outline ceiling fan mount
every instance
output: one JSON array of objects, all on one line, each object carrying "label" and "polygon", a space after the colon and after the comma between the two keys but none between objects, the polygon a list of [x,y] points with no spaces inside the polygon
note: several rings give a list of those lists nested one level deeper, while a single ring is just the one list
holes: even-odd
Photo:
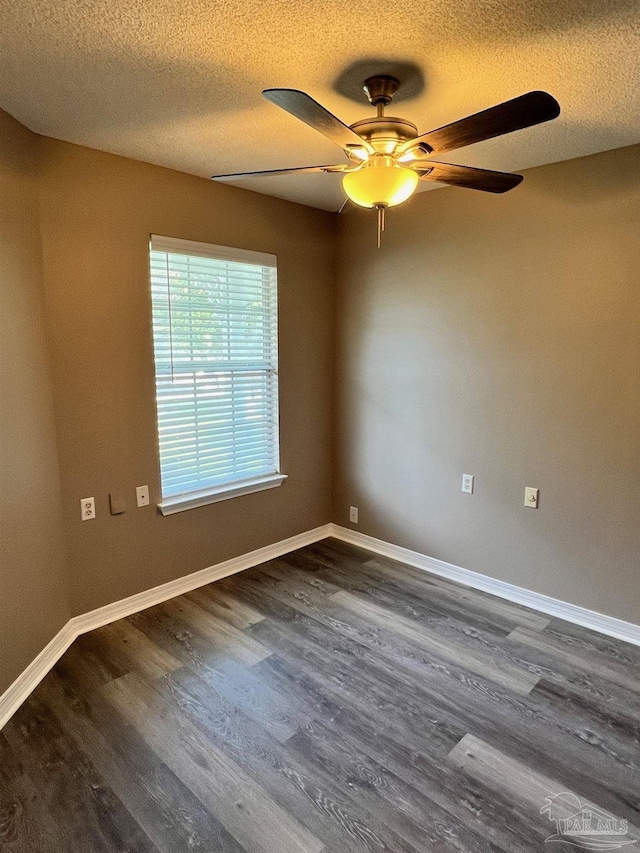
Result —
[{"label": "ceiling fan mount", "polygon": [[265,98],[313,128],[341,147],[350,162],[339,164],[217,175],[213,179],[227,181],[250,177],[316,172],[343,173],[342,185],[348,200],[362,207],[376,208],[378,212],[378,246],[384,225],[384,210],[408,200],[420,180],[433,181],[493,193],[502,193],[514,188],[523,180],[521,175],[438,162],[430,159],[430,155],[444,153],[532,126],[556,118],[561,111],[557,101],[545,91],[533,91],[434,130],[419,135],[416,125],[404,118],[385,116],[384,111],[401,85],[397,78],[387,75],[374,75],[366,79],[362,87],[368,99],[376,109],[376,116],[347,125],[304,92],[293,89],[267,89],[262,92]]},{"label": "ceiling fan mount", "polygon": [[400,85],[399,80],[393,76],[385,75],[374,75],[365,80],[363,86],[364,91],[370,103],[374,106],[382,105],[383,107],[389,105]]}]

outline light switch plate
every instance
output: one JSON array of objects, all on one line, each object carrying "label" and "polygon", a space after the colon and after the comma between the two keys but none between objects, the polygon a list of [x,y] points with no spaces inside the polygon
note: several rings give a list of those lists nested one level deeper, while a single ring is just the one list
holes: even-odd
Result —
[{"label": "light switch plate", "polygon": [[471,494],[473,493],[474,479],[474,475],[464,474],[462,476],[462,486],[461,490],[465,493]]},{"label": "light switch plate", "polygon": [[149,490],[148,485],[144,485],[136,487],[136,492],[137,506],[141,507],[149,505]]},{"label": "light switch plate", "polygon": [[536,508],[538,507],[539,488],[527,487],[525,489],[525,498],[524,503],[525,507]]}]

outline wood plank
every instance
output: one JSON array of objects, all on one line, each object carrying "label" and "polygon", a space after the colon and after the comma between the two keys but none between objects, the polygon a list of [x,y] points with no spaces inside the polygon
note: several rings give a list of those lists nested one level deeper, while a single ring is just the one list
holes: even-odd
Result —
[{"label": "wood plank", "polygon": [[640,667],[640,647],[593,631],[584,627],[558,619],[552,619],[545,629],[545,634],[572,648],[578,648],[591,653],[595,653],[622,663],[633,668]]},{"label": "wood plank", "polygon": [[241,663],[250,665],[263,659],[269,653],[260,644],[248,637],[242,632],[228,623],[215,616],[208,610],[188,598],[182,596],[159,605],[161,609],[177,620],[183,622],[190,630],[199,635],[217,648],[221,649]]},{"label": "wood plank", "polygon": [[216,818],[208,812],[190,790],[159,758],[138,735],[136,729],[113,711],[100,695],[86,695],[54,672],[43,683],[41,693],[46,704],[53,712],[62,729],[87,755],[110,786],[161,853],[182,853],[187,850],[197,853],[209,853],[213,849],[220,853],[244,853],[244,849]]},{"label": "wood plank", "polygon": [[[367,721],[377,729],[379,737],[399,739],[417,753],[444,756],[463,734],[463,728],[448,716],[434,713],[431,705],[421,705],[419,699],[407,696],[402,708],[398,707],[393,693],[384,682],[386,674],[380,670],[369,673],[361,669],[333,661],[330,667],[326,666],[322,652],[265,622],[260,627],[261,636],[265,637],[269,631],[274,648],[305,676],[313,680],[318,692],[342,708],[347,708]],[[399,689],[399,684],[395,681],[394,686]],[[381,674],[381,680],[375,680]]]},{"label": "wood plank", "polygon": [[[347,702],[361,715],[373,714],[374,721],[384,720],[381,730],[386,736],[398,734],[417,751],[424,750],[419,743],[424,742],[430,745],[429,757],[437,758],[440,744],[445,747],[470,727],[479,735],[494,738],[505,750],[527,755],[530,763],[552,769],[569,764],[574,782],[603,797],[602,784],[632,799],[636,788],[637,744],[602,727],[594,728],[593,721],[583,721],[574,713],[551,713],[535,696],[519,697],[498,688],[488,689],[470,677],[465,685],[440,672],[421,684],[405,677],[403,668],[367,654],[354,657],[346,652],[339,667],[334,660],[329,668],[325,665],[321,645],[316,648],[294,640],[296,636],[266,623],[256,626],[263,641],[287,656],[294,665],[318,681],[320,690],[343,705]],[[534,746],[539,743],[545,745],[546,751],[540,755]],[[403,694],[404,700],[400,706],[394,699]]]},{"label": "wood plank", "polygon": [[130,674],[108,684],[103,689],[103,694],[110,704],[136,728],[139,734],[164,762],[198,798],[208,810],[218,818],[242,846],[258,853],[320,853],[324,845],[273,800],[267,792],[222,751],[215,747],[189,719],[175,710],[151,684],[142,682],[136,675]]},{"label": "wood plank", "polygon": [[191,600],[204,609],[236,628],[242,630],[260,621],[264,618],[262,614],[232,596],[225,593],[215,584],[210,584],[187,593],[185,597]]},{"label": "wood plank", "polygon": [[307,722],[291,714],[287,698],[280,695],[257,677],[251,670],[230,662],[216,667],[215,671],[207,670],[201,673],[201,677],[219,693],[239,708],[280,742],[285,743],[298,731],[300,724]]},{"label": "wood plank", "polygon": [[162,607],[152,607],[131,616],[129,620],[156,644],[167,651],[184,665],[191,666],[199,671],[208,670],[216,672],[218,668],[233,660],[218,644],[214,644],[190,629],[186,623],[174,618]]},{"label": "wood plank", "polygon": [[[476,673],[470,673],[443,642],[444,655],[438,655],[433,642],[425,649],[423,644],[413,641],[414,635],[408,636],[394,630],[396,620],[385,620],[376,624],[352,610],[348,610],[335,601],[314,600],[314,596],[296,588],[294,584],[279,585],[273,579],[254,571],[250,579],[244,578],[241,586],[234,587],[235,594],[261,608],[273,618],[289,621],[296,626],[303,621],[295,615],[295,611],[324,625],[335,634],[375,650],[393,662],[427,678],[441,671],[463,683],[469,683],[470,678],[482,680]],[[514,667],[519,679],[515,684],[504,675],[494,676],[484,662],[475,667],[490,676],[487,686],[508,680],[509,688],[516,687],[516,692],[526,694],[537,681],[538,674],[519,667]],[[259,636],[259,629],[250,633]]]},{"label": "wood plank", "polygon": [[[533,833],[542,839],[551,834],[550,825],[541,813],[549,799],[553,800],[554,811],[560,819],[567,819],[584,807],[594,812],[608,811],[606,805],[593,803],[580,792],[572,790],[565,780],[549,777],[534,770],[516,759],[501,752],[471,734],[467,734],[452,751],[449,757],[450,764],[468,775],[478,778],[489,787],[498,791],[509,791],[517,808],[527,819]],[[629,822],[625,839],[628,843],[640,840],[640,828]],[[583,804],[577,808],[575,801],[579,799]],[[575,842],[580,840],[577,836],[569,835]],[[616,815],[618,822],[623,818]]]},{"label": "wood plank", "polygon": [[475,651],[459,643],[455,645],[446,641],[435,632],[425,627],[413,624],[408,620],[377,605],[359,598],[348,592],[343,591],[333,596],[333,601],[382,627],[386,626],[393,620],[393,631],[397,634],[426,651],[444,659],[461,665],[470,672],[494,682],[499,685],[522,695],[528,694],[539,680],[529,673],[498,656],[483,655],[482,650]]},{"label": "wood plank", "polygon": [[[71,853],[84,853],[88,850],[103,853],[114,850],[126,850],[132,853],[158,853],[157,849],[96,770],[84,752],[78,749],[74,742],[65,737],[53,715],[40,698],[31,695],[5,728],[7,738],[40,796],[51,834],[51,844],[55,849]],[[64,815],[64,820],[55,820],[58,814]]]},{"label": "wood plank", "polygon": [[465,586],[461,584],[388,559],[380,557],[364,564],[364,571],[374,571],[379,575],[396,577],[402,586],[408,583],[422,587],[422,595],[428,597],[436,606],[453,608],[466,614],[476,614],[491,622],[514,627],[521,626],[535,631],[544,629],[550,623],[550,617],[517,604]]},{"label": "wood plank", "polygon": [[604,659],[593,649],[589,651],[583,648],[573,648],[556,639],[550,634],[544,632],[534,633],[522,628],[517,628],[508,635],[507,640],[513,643],[518,643],[542,652],[560,661],[566,662],[572,667],[583,670],[619,686],[626,690],[640,693],[640,681],[633,669],[623,662],[610,659]]},{"label": "wood plank", "polygon": [[356,745],[354,751],[362,750],[369,758],[377,761],[435,804],[429,813],[436,813],[439,807],[473,833],[478,833],[500,849],[507,851],[529,850],[527,836],[523,836],[519,826],[510,819],[512,806],[509,800],[471,784],[459,774],[452,772],[445,760],[436,762],[418,752],[396,733],[396,739],[369,722],[367,718],[325,695],[324,687],[308,675],[301,673],[299,666],[275,654],[253,668],[268,682],[277,685],[310,714],[315,712],[316,722],[303,730],[308,735],[319,721],[338,736]]},{"label": "wood plank", "polygon": [[152,642],[144,633],[139,630],[126,618],[106,625],[92,632],[94,641],[100,644],[102,659],[112,661],[115,668],[119,667],[125,672],[135,671],[151,679],[162,677],[182,665],[180,661]]},{"label": "wood plank", "polygon": [[22,764],[18,760],[4,734],[0,731],[0,849],[5,853],[56,853],[51,837],[40,832],[40,827],[46,824],[47,819],[40,796],[31,780],[23,770]]},{"label": "wood plank", "polygon": [[279,804],[325,842],[344,850],[363,848],[371,853],[381,848],[408,853],[415,853],[414,847],[388,823],[381,821],[375,812],[367,811],[360,800],[356,801],[357,792],[346,786],[341,788],[335,785],[334,773],[326,773],[316,765],[311,764],[289,747],[285,749],[258,726],[250,726],[244,715],[194,674],[182,671],[165,680],[166,687],[171,690],[171,697],[203,733],[225,752],[268,791]]},{"label": "wood plank", "polygon": [[451,814],[423,795],[381,764],[335,732],[316,722],[298,733],[288,743],[290,748],[311,761],[344,786],[354,789],[360,802],[381,820],[397,828],[398,833],[419,850],[440,848],[463,853],[491,853],[495,848],[477,833],[472,832]]},{"label": "wood plank", "polygon": [[82,685],[87,691],[99,689],[103,684],[120,677],[128,672],[129,668],[121,658],[115,660],[107,653],[93,631],[77,638],[57,664],[58,671],[63,672],[66,677]]}]

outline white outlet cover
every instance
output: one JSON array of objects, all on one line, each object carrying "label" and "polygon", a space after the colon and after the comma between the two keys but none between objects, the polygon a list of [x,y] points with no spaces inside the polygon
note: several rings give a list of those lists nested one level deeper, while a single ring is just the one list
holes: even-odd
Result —
[{"label": "white outlet cover", "polygon": [[461,490],[465,493],[472,494],[474,485],[474,475],[464,474],[462,476],[462,486]]},{"label": "white outlet cover", "polygon": [[525,487],[525,495],[524,506],[531,508],[537,508],[538,506],[539,489],[532,487]]},{"label": "white outlet cover", "polygon": [[351,523],[358,524],[358,508],[356,507],[351,506],[350,508],[350,512],[349,516],[350,520]]},{"label": "white outlet cover", "polygon": [[96,515],[95,508],[95,497],[90,497],[86,498],[80,500],[81,506],[81,520],[84,521],[95,519]]},{"label": "white outlet cover", "polygon": [[149,489],[147,485],[146,485],[136,487],[136,492],[137,506],[141,507],[149,505]]}]

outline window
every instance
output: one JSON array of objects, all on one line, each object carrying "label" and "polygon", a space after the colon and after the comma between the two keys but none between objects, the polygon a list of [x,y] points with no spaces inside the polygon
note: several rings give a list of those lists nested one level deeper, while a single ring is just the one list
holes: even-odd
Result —
[{"label": "window", "polygon": [[152,235],[150,249],[150,264],[158,426],[162,491],[161,511],[165,514],[278,485],[286,478],[279,473],[277,341],[277,279],[276,256]]}]

